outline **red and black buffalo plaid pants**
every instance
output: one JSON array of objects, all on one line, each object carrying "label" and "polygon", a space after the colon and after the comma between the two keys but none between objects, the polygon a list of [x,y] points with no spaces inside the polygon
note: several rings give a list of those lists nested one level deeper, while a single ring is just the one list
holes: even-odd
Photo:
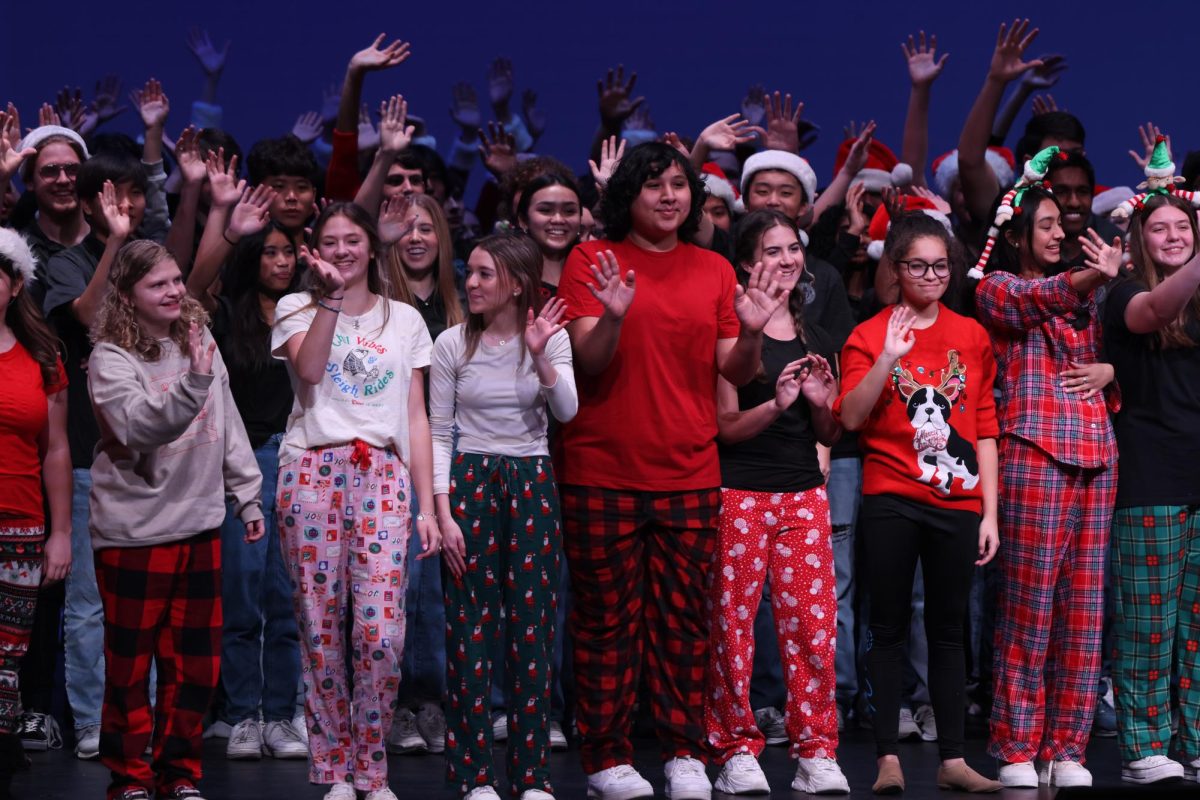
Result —
[{"label": "red and black buffalo plaid pants", "polygon": [[643,665],[663,757],[704,757],[703,690],[708,658],[709,613],[706,609],[706,584],[715,553],[720,496],[719,489],[679,492],[641,492],[568,485],[560,486],[567,558],[574,596],[570,624],[573,635],[578,700],[577,719],[581,739],[581,760],[587,773],[633,762],[629,731]]}]

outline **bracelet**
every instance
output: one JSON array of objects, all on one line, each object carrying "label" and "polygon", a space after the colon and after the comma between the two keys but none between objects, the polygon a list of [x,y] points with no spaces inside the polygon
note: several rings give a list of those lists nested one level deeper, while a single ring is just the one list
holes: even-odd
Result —
[{"label": "bracelet", "polygon": [[222,234],[223,239],[231,246],[236,247],[238,243],[229,239],[227,231],[223,231]]},{"label": "bracelet", "polygon": [[340,313],[342,307],[335,307],[325,304],[322,300],[317,300],[316,303],[319,307],[335,313]]}]

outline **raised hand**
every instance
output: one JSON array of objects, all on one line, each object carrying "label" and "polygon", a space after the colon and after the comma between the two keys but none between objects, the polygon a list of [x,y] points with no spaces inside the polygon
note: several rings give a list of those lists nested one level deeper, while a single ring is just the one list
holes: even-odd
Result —
[{"label": "raised hand", "polygon": [[482,118],[475,89],[467,82],[458,82],[452,88],[452,101],[449,111],[451,118],[461,129],[464,141],[475,140],[482,125]]},{"label": "raised hand", "polygon": [[500,178],[512,171],[517,165],[515,140],[513,136],[506,131],[503,126],[495,122],[489,122],[487,132],[481,129],[479,135],[480,142],[479,149],[485,167],[496,177]]},{"label": "raised hand", "polygon": [[406,149],[410,144],[414,135],[415,127],[407,123],[407,103],[401,95],[396,95],[381,103],[380,110],[379,143],[380,149],[385,153],[396,154]]},{"label": "raised hand", "polygon": [[322,288],[323,294],[327,296],[336,294],[345,286],[345,280],[336,267],[321,258],[319,250],[315,248],[311,249],[305,243],[301,243],[298,249],[298,258],[305,261]]},{"label": "raised hand", "polygon": [[637,72],[631,72],[628,81],[625,80],[623,65],[619,65],[615,70],[609,69],[606,78],[597,81],[600,115],[603,126],[609,131],[620,130],[622,124],[646,99],[642,96],[630,99],[637,79]]},{"label": "raised hand", "polygon": [[1066,57],[1060,54],[1049,54],[1041,56],[1038,60],[1040,64],[1022,75],[1021,83],[1032,91],[1042,91],[1052,88],[1059,80],[1068,67]]},{"label": "raised hand", "polygon": [[300,114],[291,132],[303,143],[309,145],[316,141],[322,135],[324,126],[321,116],[318,112],[312,111]]},{"label": "raised hand", "polygon": [[36,156],[36,148],[30,147],[20,151],[17,148],[21,140],[19,116],[10,102],[8,111],[0,113],[0,190],[11,177],[17,173],[25,159]]},{"label": "raised hand", "polygon": [[691,153],[687,146],[676,132],[666,132],[662,137],[662,141],[678,151],[685,159],[690,159]]},{"label": "raised hand", "polygon": [[331,123],[336,119],[340,103],[341,93],[341,88],[335,84],[329,84],[322,90],[322,97],[321,116],[322,120]]},{"label": "raised hand", "polygon": [[138,109],[144,124],[147,129],[155,128],[162,129],[169,113],[169,100],[162,90],[161,82],[151,77],[142,89],[131,90],[130,97],[131,101]]},{"label": "raised hand", "polygon": [[765,146],[769,150],[781,150],[792,153],[798,153],[800,149],[800,120],[804,106],[803,102],[797,102],[793,110],[793,102],[791,93],[782,94],[778,90],[767,96],[766,113],[767,122]]},{"label": "raised hand", "polygon": [[118,99],[121,93],[121,80],[116,74],[108,74],[96,82],[93,110],[97,117],[97,124],[101,124],[114,118],[128,109],[129,105],[118,105]]},{"label": "raised hand", "polygon": [[1085,267],[1093,269],[1110,278],[1116,277],[1122,267],[1123,248],[1120,236],[1114,238],[1111,244],[1105,242],[1093,228],[1086,231],[1086,236],[1080,237],[1080,242],[1085,259]]},{"label": "raised hand", "polygon": [[188,341],[189,370],[197,374],[208,375],[212,374],[212,367],[216,346],[215,339],[210,341],[206,347],[203,342],[203,327],[193,321],[189,326]]},{"label": "raised hand", "polygon": [[1036,27],[1029,31],[1030,20],[1013,20],[1011,27],[1003,23],[1000,26],[995,49],[989,67],[988,77],[1007,84],[1029,70],[1042,66],[1043,62],[1039,59],[1026,62],[1021,59],[1025,51],[1040,32]]},{"label": "raised hand", "polygon": [[190,125],[180,134],[175,146],[175,156],[185,184],[199,184],[205,179],[207,172],[206,163],[201,156],[196,129]]},{"label": "raised hand", "polygon": [[496,57],[489,66],[488,75],[489,99],[496,117],[501,121],[506,121],[508,114],[509,105],[514,88],[513,68],[511,60],[503,57]]},{"label": "raised hand", "polygon": [[776,269],[766,268],[760,261],[752,268],[746,287],[738,285],[735,290],[734,309],[742,328],[756,334],[761,332],[767,322],[786,299],[788,293],[780,287]]},{"label": "raised hand", "polygon": [[360,109],[358,125],[358,149],[360,152],[370,150],[378,146],[380,142],[379,132],[371,120],[369,110],[367,105],[363,103]]},{"label": "raised hand", "polygon": [[850,149],[842,169],[852,176],[857,175],[865,166],[869,156],[870,147],[877,124],[872,120],[863,126]]},{"label": "raised hand", "polygon": [[528,131],[535,142],[544,133],[547,125],[547,114],[537,107],[537,93],[531,89],[526,89],[522,96],[522,109]]},{"label": "raised hand", "polygon": [[242,196],[246,186],[245,180],[238,180],[237,165],[238,159],[237,155],[232,156],[227,169],[224,160],[223,146],[215,151],[210,150],[205,163],[206,172],[209,180],[211,197],[211,207],[216,208],[228,208],[237,203]]},{"label": "raised hand", "polygon": [[530,355],[535,358],[543,355],[548,342],[553,335],[563,329],[563,321],[566,310],[566,304],[560,298],[551,298],[536,317],[532,308],[528,309],[526,325],[524,335],[526,347]]},{"label": "raised hand", "polygon": [[593,177],[598,187],[602,189],[606,186],[624,154],[625,148],[625,140],[613,135],[603,141],[601,147],[601,159],[599,164],[589,158],[589,166]]},{"label": "raised hand", "polygon": [[387,198],[382,205],[378,222],[378,234],[383,244],[389,245],[401,240],[411,232],[416,225],[418,218],[412,207],[410,198],[398,194]]},{"label": "raised hand", "polygon": [[590,265],[590,269],[595,280],[595,285],[588,283],[588,289],[604,308],[607,315],[620,321],[626,314],[635,296],[635,274],[633,270],[626,271],[623,275],[614,253],[610,250],[597,252],[597,264]]},{"label": "raised hand", "polygon": [[[1144,170],[1152,156],[1158,137],[1162,135],[1160,129],[1150,121],[1143,126],[1139,127],[1138,131],[1143,147],[1143,154],[1139,155],[1136,151],[1130,149],[1129,154],[1141,170]],[[1170,137],[1166,136],[1166,145],[1169,153],[1171,149]]]},{"label": "raised hand", "polygon": [[946,200],[936,193],[923,186],[909,186],[908,191],[915,195],[927,200],[935,206],[936,210],[943,214],[948,215],[951,213],[951,206]]},{"label": "raised hand", "polygon": [[702,143],[710,149],[721,150],[733,150],[739,145],[753,141],[756,137],[761,136],[765,137],[768,132],[764,129],[754,125],[748,120],[739,118],[740,114],[733,114],[710,124],[702,130],[697,139],[697,143]]},{"label": "raised hand", "polygon": [[206,75],[213,76],[219,76],[223,70],[231,42],[227,40],[220,52],[215,48],[207,31],[194,26],[189,32],[187,39],[187,46],[200,64]]},{"label": "raised hand", "polygon": [[233,209],[226,227],[227,233],[242,237],[254,234],[265,228],[269,218],[269,209],[277,193],[265,184],[260,184],[252,190],[244,189],[241,199]]},{"label": "raised hand", "polygon": [[909,353],[915,344],[916,337],[913,331],[913,326],[916,321],[916,313],[906,306],[896,306],[889,318],[882,355],[891,362],[895,362]]},{"label": "raised hand", "polygon": [[816,353],[811,353],[806,358],[807,364],[806,368],[798,377],[802,394],[811,406],[817,408],[827,405],[830,398],[835,394],[837,383],[829,363],[824,357]]},{"label": "raised hand", "polygon": [[68,87],[64,87],[57,95],[55,106],[63,125],[79,132],[85,122],[86,108],[80,87],[76,87],[73,94]]},{"label": "raised hand", "polygon": [[866,182],[859,182],[851,185],[847,191],[845,203],[845,207],[849,222],[847,233],[860,237],[869,228],[869,220],[866,215],[864,207],[864,198],[866,190]]},{"label": "raised hand", "polygon": [[1036,95],[1032,98],[1031,105],[1032,116],[1037,116],[1058,111],[1059,109],[1052,95],[1048,94],[1042,95]]},{"label": "raised hand", "polygon": [[1115,377],[1115,368],[1109,363],[1094,363],[1086,364],[1074,361],[1070,361],[1071,368],[1060,372],[1060,386],[1065,393],[1081,394],[1081,399],[1088,399],[1102,392],[1105,386],[1112,382]]},{"label": "raised hand", "polygon": [[38,119],[39,127],[48,125],[61,126],[62,122],[58,112],[48,103],[43,103],[39,110]]},{"label": "raised hand", "polygon": [[353,55],[349,63],[349,70],[358,72],[382,70],[393,67],[407,60],[411,53],[411,47],[410,43],[397,40],[386,46],[382,46],[386,38],[386,33],[380,33],[371,44]]},{"label": "raised hand", "polygon": [[101,213],[108,227],[109,237],[118,240],[126,240],[132,231],[128,209],[123,207],[118,201],[114,184],[111,180],[106,180],[99,195]]},{"label": "raised hand", "polygon": [[936,35],[930,35],[927,43],[925,32],[921,30],[915,42],[913,36],[909,35],[907,42],[901,44],[907,63],[911,82],[915,86],[930,86],[941,73],[945,63],[948,58],[948,54],[943,54],[940,59],[936,57],[937,42]]},{"label": "raised hand", "polygon": [[766,93],[762,84],[750,86],[741,104],[741,115],[753,126],[759,126],[764,122],[766,115]]}]

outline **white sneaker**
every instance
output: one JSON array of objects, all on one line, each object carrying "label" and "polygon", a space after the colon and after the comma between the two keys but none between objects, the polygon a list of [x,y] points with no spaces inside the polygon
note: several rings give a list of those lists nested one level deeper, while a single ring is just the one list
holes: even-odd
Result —
[{"label": "white sneaker", "polygon": [[262,757],[263,749],[262,731],[260,722],[256,719],[250,718],[237,723],[231,731],[226,749],[226,755],[228,759],[239,760],[257,760]]},{"label": "white sneaker", "polygon": [[1200,758],[1198,758],[1184,765],[1184,778],[1187,780],[1200,783]]},{"label": "white sneaker", "polygon": [[1123,763],[1121,773],[1122,780],[1130,783],[1145,784],[1177,780],[1184,777],[1184,766],[1168,757],[1160,755],[1156,755],[1128,762]]},{"label": "white sneaker", "polygon": [[559,752],[567,750],[569,745],[564,733],[561,723],[557,721],[551,721],[549,727],[549,743],[552,751]]},{"label": "white sneaker", "polygon": [[764,737],[767,745],[771,746],[789,743],[784,714],[774,707],[770,706],[754,711],[755,724]]},{"label": "white sneaker", "polygon": [[300,709],[292,718],[292,725],[300,737],[307,747],[309,740],[306,717],[304,710]]},{"label": "white sneaker", "polygon": [[228,739],[232,731],[232,727],[227,723],[218,719],[205,729],[202,735],[202,739],[217,738],[221,738]]},{"label": "white sneaker", "polygon": [[1005,788],[1037,788],[1039,781],[1038,773],[1033,763],[1029,762],[1017,762],[1015,763],[1002,763],[998,770],[998,779]]},{"label": "white sneaker", "polygon": [[91,760],[99,757],[99,745],[100,725],[91,725],[77,731],[75,753],[76,757],[82,760]]},{"label": "white sneaker", "polygon": [[417,727],[416,717],[409,708],[399,708],[395,713],[392,726],[386,740],[386,751],[395,754],[421,754],[429,751],[429,746]]},{"label": "white sneaker", "polygon": [[445,748],[446,722],[444,714],[440,706],[428,702],[422,704],[416,716],[416,728],[431,753],[443,753]]},{"label": "white sneaker", "polygon": [[341,782],[332,785],[325,795],[323,800],[357,800],[357,795],[353,786],[349,783]]},{"label": "white sneaker", "polygon": [[636,800],[655,797],[653,787],[630,765],[619,765],[587,775],[587,797],[593,800]]},{"label": "white sneaker", "polygon": [[669,800],[711,800],[712,785],[706,775],[704,763],[697,759],[684,756],[668,760],[664,766],[664,773],[667,779],[665,795]]},{"label": "white sneaker", "polygon": [[1039,783],[1061,788],[1072,787],[1092,787],[1092,775],[1080,762],[1068,760],[1047,762],[1043,763],[1038,771],[1038,779]]},{"label": "white sneaker", "polygon": [[847,794],[851,791],[848,782],[838,763],[833,758],[799,758],[795,777],[791,785],[792,790],[813,794]]},{"label": "white sneaker", "polygon": [[929,704],[924,704],[919,706],[913,716],[916,725],[918,729],[920,738],[924,741],[929,742],[936,741],[938,737],[935,716],[932,708]]},{"label": "white sneaker", "polygon": [[508,730],[507,715],[504,713],[493,713],[492,717],[493,735],[493,739],[494,743],[506,742],[508,735]]},{"label": "white sneaker", "polygon": [[899,714],[898,737],[900,741],[916,738],[920,738],[921,733],[914,719],[911,709],[906,707],[902,707]]},{"label": "white sneaker", "polygon": [[549,793],[543,790],[537,789],[530,789],[521,793],[519,800],[555,800],[555,798]]},{"label": "white sneaker", "polygon": [[385,786],[386,787],[368,792],[364,800],[398,800],[395,794],[391,791],[389,787]]},{"label": "white sneaker", "polygon": [[464,800],[490,800],[493,798],[499,800],[499,796],[493,786],[487,785],[474,788],[464,796]]},{"label": "white sneaker", "polygon": [[264,726],[262,736],[265,751],[274,758],[281,759],[305,759],[309,755],[307,742],[303,740],[291,720],[271,721]]},{"label": "white sneaker", "polygon": [[733,795],[754,794],[770,794],[770,785],[757,759],[752,754],[740,753],[729,758],[723,766],[713,786],[719,792]]}]

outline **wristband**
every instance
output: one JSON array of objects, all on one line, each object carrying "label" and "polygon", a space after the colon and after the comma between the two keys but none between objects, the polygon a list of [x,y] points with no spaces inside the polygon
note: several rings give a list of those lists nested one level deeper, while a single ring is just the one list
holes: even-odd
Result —
[{"label": "wristband", "polygon": [[341,307],[335,307],[325,304],[322,300],[317,300],[316,303],[319,307],[330,311],[336,313],[340,314]]},{"label": "wristband", "polygon": [[227,231],[223,231],[222,235],[224,240],[232,247],[237,247],[238,242],[231,240],[228,236]]}]

